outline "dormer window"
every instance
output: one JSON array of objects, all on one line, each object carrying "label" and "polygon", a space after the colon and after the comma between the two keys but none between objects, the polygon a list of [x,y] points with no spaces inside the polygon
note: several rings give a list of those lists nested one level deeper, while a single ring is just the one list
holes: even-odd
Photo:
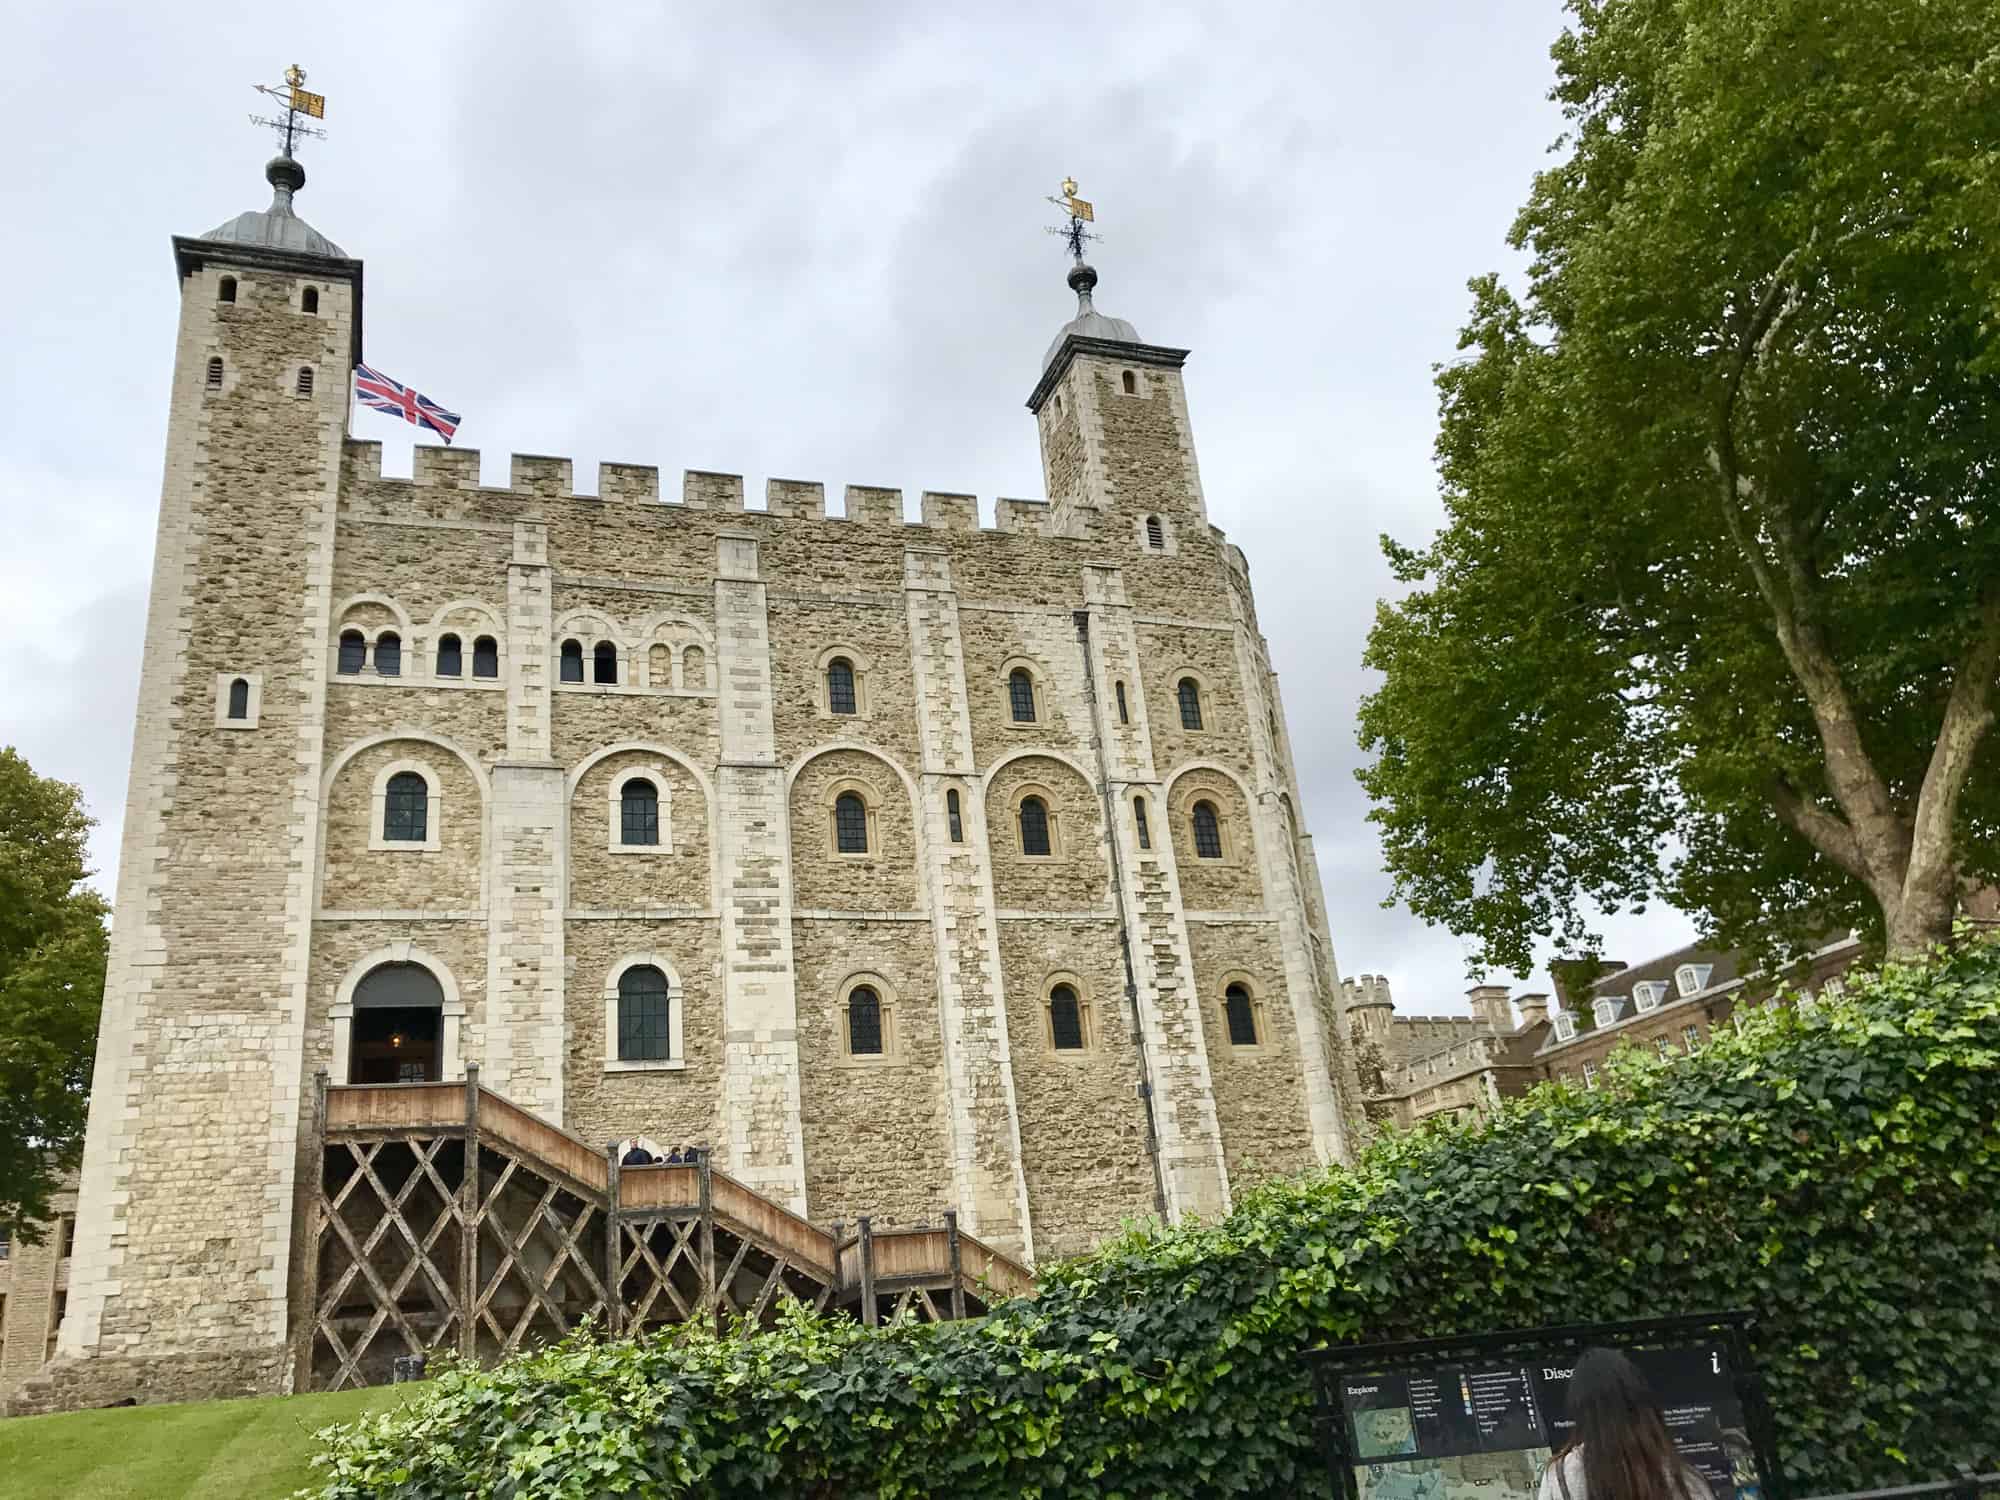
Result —
[{"label": "dormer window", "polygon": [[1554,1031],[1558,1043],[1566,1043],[1574,1040],[1577,1034],[1576,1024],[1573,1016],[1566,1012],[1559,1012],[1554,1019]]},{"label": "dormer window", "polygon": [[1681,996],[1690,996],[1696,994],[1707,987],[1712,970],[1712,965],[1704,964],[1688,964],[1678,967],[1674,980]]},{"label": "dormer window", "polygon": [[1593,1017],[1597,1027],[1605,1027],[1614,1023],[1619,1017],[1620,1005],[1616,999],[1607,997],[1596,1000],[1593,1004]]},{"label": "dormer window", "polygon": [[[1667,987],[1663,981],[1647,981],[1635,985],[1632,994],[1635,1012],[1646,1013],[1657,1009],[1665,998]],[[1682,993],[1686,994],[1694,992],[1683,984]]]}]

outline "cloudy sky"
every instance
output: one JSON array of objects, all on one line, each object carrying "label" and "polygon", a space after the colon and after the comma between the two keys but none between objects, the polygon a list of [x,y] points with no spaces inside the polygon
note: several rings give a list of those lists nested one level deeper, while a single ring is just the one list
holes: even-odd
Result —
[{"label": "cloudy sky", "polygon": [[[771,475],[954,492],[1038,497],[1042,480],[1028,396],[1046,343],[1074,310],[1046,196],[1070,173],[1099,208],[1099,308],[1132,320],[1148,341],[1191,348],[1186,381],[1212,519],[1246,549],[1286,699],[1343,973],[1386,972],[1404,1011],[1463,1009],[1464,949],[1452,935],[1380,906],[1388,887],[1353,767],[1364,632],[1389,581],[1375,538],[1426,539],[1442,517],[1431,463],[1433,363],[1452,357],[1469,275],[1518,265],[1503,235],[1560,123],[1547,99],[1556,0],[1426,0],[1400,5],[1325,0],[1300,6],[986,7],[871,5],[7,6],[0,53],[13,60],[0,114],[11,157],[0,201],[5,400],[0,402],[0,734],[44,772],[79,782],[102,825],[93,846],[103,885],[115,875],[177,309],[169,240],[268,202],[252,88],[297,59],[327,98],[330,140],[308,143],[301,214],[366,265],[368,360],[465,414],[460,443],[482,449],[487,481],[505,485],[510,451],[573,456],[581,486],[602,459],[745,473],[753,497]],[[1613,950],[1633,960],[1683,940],[1687,919],[1658,909],[1607,923]],[[411,429],[362,411],[357,434],[385,441],[385,471],[408,474]]]}]

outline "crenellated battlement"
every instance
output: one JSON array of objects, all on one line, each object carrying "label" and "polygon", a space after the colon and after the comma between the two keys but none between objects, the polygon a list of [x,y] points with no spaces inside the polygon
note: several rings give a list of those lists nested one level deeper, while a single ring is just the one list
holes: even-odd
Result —
[{"label": "crenellated battlement", "polygon": [[[845,521],[871,526],[1042,536],[1054,534],[1052,507],[1044,500],[997,496],[992,525],[981,525],[979,499],[973,493],[925,490],[920,496],[920,520],[905,520],[903,490],[886,486],[846,485],[842,492],[842,513],[828,514],[824,483],[776,478],[767,479],[762,511],[747,508],[744,476],[699,470],[684,471],[679,496],[663,495],[657,466],[600,462],[595,493],[576,491],[571,459],[533,454],[510,454],[507,489],[481,485],[481,450],[417,444],[410,480],[383,476],[381,442],[349,438],[343,446],[342,483],[382,483],[543,499],[566,499],[620,505],[661,505],[787,518]],[[1241,554],[1230,545],[1232,563]]]}]

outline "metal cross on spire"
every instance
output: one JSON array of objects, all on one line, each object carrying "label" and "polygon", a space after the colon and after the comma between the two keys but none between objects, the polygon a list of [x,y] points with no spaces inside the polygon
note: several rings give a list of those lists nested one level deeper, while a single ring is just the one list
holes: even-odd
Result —
[{"label": "metal cross on spire", "polygon": [[1076,196],[1078,185],[1074,177],[1066,177],[1061,186],[1061,197],[1051,196],[1046,200],[1065,211],[1068,221],[1066,225],[1048,227],[1047,232],[1062,236],[1077,264],[1083,264],[1084,243],[1102,238],[1084,227],[1094,221],[1094,209],[1091,203]]},{"label": "metal cross on spire", "polygon": [[282,118],[250,115],[251,123],[278,131],[281,137],[284,157],[292,157],[295,139],[302,136],[325,138],[326,131],[299,122],[302,116],[312,119],[324,119],[325,97],[302,88],[308,75],[296,63],[286,68],[284,87],[253,84],[257,91],[282,102],[286,110]]}]

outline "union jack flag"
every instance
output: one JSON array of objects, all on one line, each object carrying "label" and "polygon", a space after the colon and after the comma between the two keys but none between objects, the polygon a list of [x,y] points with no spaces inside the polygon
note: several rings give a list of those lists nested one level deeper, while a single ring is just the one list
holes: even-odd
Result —
[{"label": "union jack flag", "polygon": [[361,404],[370,408],[401,416],[408,422],[435,431],[449,445],[462,419],[460,414],[448,411],[428,398],[365,365],[356,365],[355,370],[355,392]]}]

